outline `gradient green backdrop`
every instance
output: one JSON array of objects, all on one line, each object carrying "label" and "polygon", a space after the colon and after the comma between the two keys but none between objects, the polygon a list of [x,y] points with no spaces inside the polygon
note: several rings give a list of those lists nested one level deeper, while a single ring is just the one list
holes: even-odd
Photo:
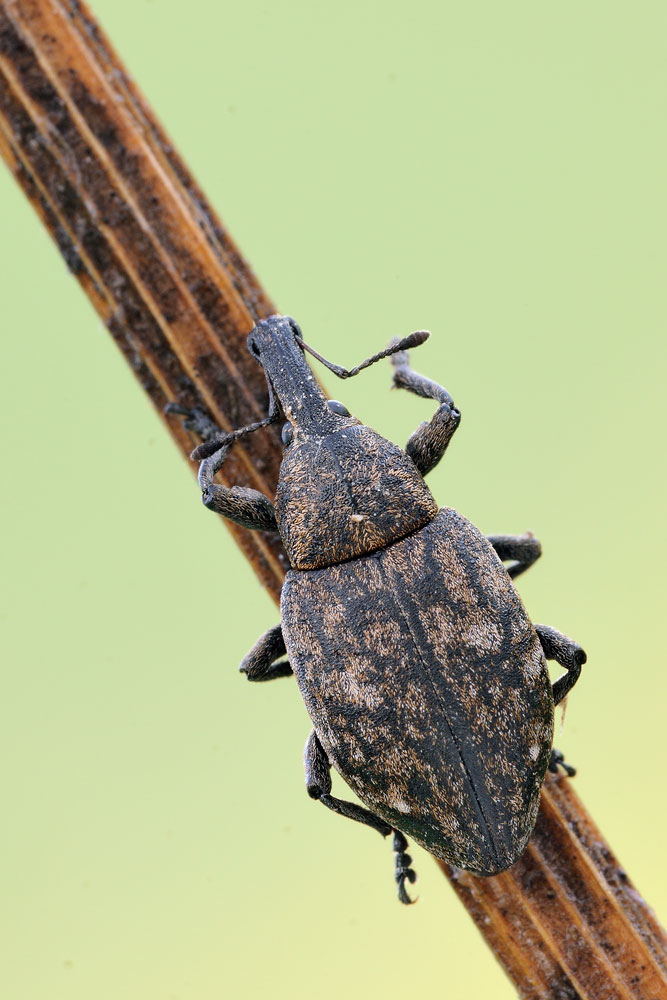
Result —
[{"label": "gradient green backdrop", "polygon": [[[332,360],[351,366],[395,336],[423,326],[434,332],[414,363],[450,388],[464,416],[456,442],[429,481],[439,501],[455,506],[487,532],[536,531],[545,555],[520,583],[530,614],[577,637],[590,659],[572,697],[558,743],[581,769],[575,783],[631,875],[663,918],[667,910],[665,847],[665,389],[666,4],[491,2],[218,3],[211,0],[96,0],[95,9],[134,75],[280,308],[297,316],[309,341]],[[200,506],[194,481],[102,326],[7,172],[3,171],[0,282],[3,326],[2,405],[3,646],[2,996],[12,1000],[186,1000],[423,996],[510,998],[514,993],[431,859],[416,849],[420,902],[409,910],[395,903],[390,848],[371,832],[333,817],[306,796],[300,757],[309,723],[292,682],[250,688],[236,673],[237,661],[278,615],[222,525]],[[389,437],[402,443],[432,404],[388,392],[389,370],[381,365],[331,393]]]}]

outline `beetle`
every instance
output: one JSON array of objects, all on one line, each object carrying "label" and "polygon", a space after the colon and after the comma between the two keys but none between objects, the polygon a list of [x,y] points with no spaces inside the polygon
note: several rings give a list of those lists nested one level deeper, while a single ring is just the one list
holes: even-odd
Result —
[{"label": "beetle", "polygon": [[[203,502],[208,508],[248,528],[279,532],[291,565],[281,593],[281,623],[260,637],[239,668],[254,683],[294,674],[313,725],[304,752],[307,793],[335,812],[392,836],[399,900],[411,903],[405,884],[416,881],[405,835],[452,865],[486,877],[506,870],[521,856],[534,826],[546,769],[574,771],[552,747],[554,711],[576,682],[587,656],[577,643],[550,627],[532,624],[512,581],[541,555],[540,542],[531,534],[486,536],[453,509],[438,507],[423,478],[443,457],[462,417],[446,389],[411,369],[408,350],[426,341],[426,331],[414,333],[348,371],[325,360],[304,342],[299,326],[291,317],[275,315],[258,322],[247,338],[249,350],[265,371],[270,409],[265,419],[224,435],[201,412],[170,405],[205,442],[195,449]],[[438,402],[436,414],[413,432],[404,451],[352,416],[343,404],[326,398],[305,359],[308,351],[341,378],[351,377],[382,358],[391,356],[394,386]],[[282,417],[284,451],[274,503],[255,489],[223,486],[213,482],[235,440]],[[332,796],[332,766],[357,795],[363,806]],[[567,671],[551,686],[545,660],[554,660]]]}]

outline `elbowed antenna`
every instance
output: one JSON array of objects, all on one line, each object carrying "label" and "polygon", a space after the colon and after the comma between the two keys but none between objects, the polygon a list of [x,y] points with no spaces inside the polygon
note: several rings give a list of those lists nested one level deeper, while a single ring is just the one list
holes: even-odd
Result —
[{"label": "elbowed antenna", "polygon": [[[354,368],[349,370],[328,361],[304,342],[300,336],[295,334],[295,340],[301,349],[309,353],[323,364],[339,378],[344,379],[354,376],[376,362],[394,354],[423,344],[430,336],[429,331],[416,331],[393,343],[389,347],[367,359]],[[225,446],[229,446],[236,440],[259,429],[263,428],[280,419],[280,410],[269,378],[267,377],[269,397],[269,412],[266,418],[231,432],[216,434],[195,448],[191,454],[191,458],[196,461],[202,461],[208,459],[217,451]],[[177,404],[168,404],[166,411],[186,414],[190,413]]]},{"label": "elbowed antenna", "polygon": [[353,369],[349,370],[328,361],[303,341],[300,336],[295,336],[295,340],[301,348],[309,353],[323,364],[339,378],[344,379],[355,376],[361,371],[376,362],[398,352],[422,345],[430,336],[430,331],[416,331],[394,343],[381,352],[367,359]]},{"label": "elbowed antenna", "polygon": [[269,412],[266,418],[228,433],[217,434],[196,447],[192,452],[190,458],[196,461],[201,461],[210,457],[221,448],[250,433],[276,422],[280,419],[280,411],[270,382],[267,378],[269,397]]}]

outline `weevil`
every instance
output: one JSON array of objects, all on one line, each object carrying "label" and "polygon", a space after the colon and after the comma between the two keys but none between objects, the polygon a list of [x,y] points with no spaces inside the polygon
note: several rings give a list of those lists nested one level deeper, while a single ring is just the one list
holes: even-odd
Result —
[{"label": "weevil", "polygon": [[[253,683],[294,675],[313,725],[304,752],[307,793],[333,811],[393,837],[399,900],[411,903],[405,884],[415,881],[406,835],[449,864],[487,877],[505,870],[520,857],[534,827],[545,772],[560,766],[574,773],[552,747],[554,710],[577,681],[586,656],[579,644],[550,627],[532,624],[512,581],[541,555],[540,543],[532,534],[485,536],[452,508],[439,509],[424,479],[442,458],[460,422],[460,413],[446,389],[411,369],[408,350],[426,341],[428,332],[414,333],[348,371],[327,361],[304,342],[299,326],[291,317],[275,315],[259,322],[248,336],[248,348],[265,371],[270,407],[266,419],[223,435],[202,413],[171,405],[205,441],[195,451],[203,502],[208,508],[248,528],[279,532],[291,565],[281,593],[281,622],[261,636],[239,667]],[[326,398],[305,360],[307,350],[341,378],[351,377],[382,358],[391,356],[394,386],[435,401],[439,407],[430,422],[421,423],[402,450],[351,415],[342,403]],[[283,418],[284,453],[274,502],[256,490],[213,483],[235,440]],[[332,766],[356,794],[363,806],[332,796]],[[551,685],[545,660],[554,660],[567,671]]]}]

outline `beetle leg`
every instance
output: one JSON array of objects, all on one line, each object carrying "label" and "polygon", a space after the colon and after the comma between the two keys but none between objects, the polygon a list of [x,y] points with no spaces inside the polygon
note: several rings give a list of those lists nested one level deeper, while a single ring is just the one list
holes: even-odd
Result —
[{"label": "beetle leg", "polygon": [[404,835],[399,830],[394,830],[393,843],[393,849],[395,853],[395,877],[398,887],[399,900],[404,904],[408,905],[414,902],[409,896],[405,887],[406,880],[412,884],[416,881],[416,872],[411,868],[412,860],[410,855],[406,853],[408,843]]},{"label": "beetle leg", "polygon": [[531,566],[541,556],[541,545],[538,539],[529,531],[524,534],[516,536],[510,535],[490,535],[486,537],[502,561],[513,560],[511,564],[506,568],[510,577],[514,578]]},{"label": "beetle leg", "polygon": [[217,436],[222,434],[221,429],[209,418],[204,410],[198,407],[189,408],[175,402],[170,402],[164,408],[164,413],[168,415],[175,414],[183,417],[183,425],[185,429],[191,431],[201,437],[203,441],[207,441]]},{"label": "beetle leg", "polygon": [[567,776],[572,778],[576,773],[576,769],[565,761],[564,756],[562,752],[554,748],[551,752],[551,756],[548,766],[548,770],[558,775],[558,768],[561,767]]},{"label": "beetle leg", "polygon": [[566,669],[567,673],[558,679],[553,685],[553,692],[554,704],[558,705],[570,691],[580,676],[582,666],[586,661],[586,652],[573,640],[551,627],[537,624],[535,628],[546,658],[554,660]]},{"label": "beetle leg", "polygon": [[260,637],[253,647],[243,659],[239,668],[240,672],[244,673],[249,681],[265,681],[285,676],[290,676],[293,672],[288,661],[274,662],[286,653],[286,649],[280,624],[270,629]]},{"label": "beetle leg", "polygon": [[405,389],[421,397],[436,400],[441,404],[430,422],[423,422],[408,440],[405,451],[412,459],[423,477],[435,467],[442,457],[461,419],[460,411],[455,407],[451,396],[444,388],[426,377],[417,373],[410,367],[408,351],[402,351],[394,355],[390,360],[394,369],[393,383],[394,387]]},{"label": "beetle leg", "polygon": [[211,441],[214,446],[218,436],[223,443],[211,454],[207,454],[200,463],[198,478],[202,493],[202,501],[206,507],[236,523],[250,529],[278,531],[273,502],[262,493],[251,488],[235,486],[229,487],[213,483],[213,479],[224,463],[233,442],[224,441],[224,436],[220,430],[200,408],[188,409],[176,403],[169,403],[165,409],[166,413],[175,413],[184,417],[184,426],[203,438],[204,442]]},{"label": "beetle leg", "polygon": [[312,730],[307,740],[304,753],[307,792],[311,797],[320,801],[334,812],[371,827],[385,837],[394,832],[393,845],[395,856],[395,878],[398,885],[398,894],[401,902],[407,904],[413,902],[408,895],[405,886],[406,880],[413,884],[416,880],[416,874],[411,867],[412,858],[405,852],[408,845],[404,836],[381,818],[361,806],[336,798],[330,794],[332,786],[331,777],[331,764],[314,730]]},{"label": "beetle leg", "polygon": [[366,809],[353,803],[337,799],[330,794],[332,786],[330,771],[331,765],[321,744],[314,730],[312,730],[307,740],[304,752],[304,760],[306,776],[306,785],[309,796],[320,801],[333,811],[356,821],[368,825],[379,832],[384,837],[388,836],[392,831],[391,825]]},{"label": "beetle leg", "polygon": [[271,531],[278,531],[273,502],[262,493],[252,488],[235,486],[231,488],[211,482],[223,464],[231,445],[226,444],[200,463],[199,480],[202,491],[202,501],[206,507],[247,528]]}]

